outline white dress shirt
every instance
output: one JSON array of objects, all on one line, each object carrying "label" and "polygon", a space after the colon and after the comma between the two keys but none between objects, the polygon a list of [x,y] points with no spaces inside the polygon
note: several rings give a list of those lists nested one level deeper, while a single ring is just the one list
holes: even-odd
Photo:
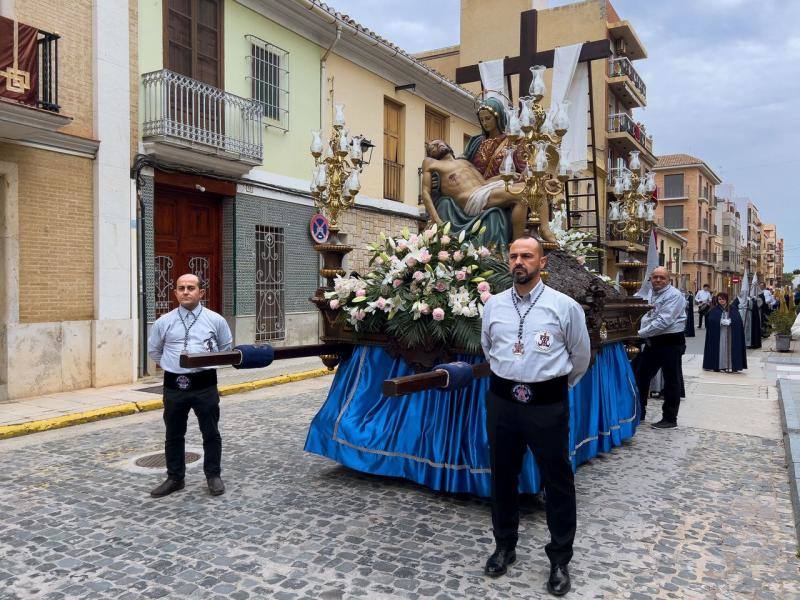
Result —
[{"label": "white dress shirt", "polygon": [[707,303],[711,301],[712,296],[709,291],[703,289],[703,290],[698,291],[695,297],[695,301],[699,304],[702,303]]},{"label": "white dress shirt", "polygon": [[[494,374],[506,379],[527,383],[547,381],[567,374],[569,387],[574,386],[587,370],[591,358],[590,343],[584,311],[576,301],[562,293],[546,286],[540,281],[531,292],[522,297],[517,296],[515,286],[492,297],[484,307],[481,340],[483,351]],[[533,299],[539,298],[524,320],[522,340],[524,346],[522,354],[514,354],[514,347],[517,342],[520,319],[512,299],[512,293],[516,296],[519,313],[524,316]]]},{"label": "white dress shirt", "polygon": [[663,334],[684,332],[686,320],[686,304],[682,293],[676,288],[669,284],[660,291],[653,291],[651,302],[653,308],[642,317],[641,324],[638,334],[640,337],[647,338]]},{"label": "white dress shirt", "polygon": [[175,373],[189,373],[202,371],[202,368],[187,369],[180,366],[179,359],[181,353],[213,352],[230,349],[232,345],[232,335],[226,320],[216,312],[198,305],[192,312],[180,306],[157,319],[153,325],[148,340],[148,354],[163,370]]}]

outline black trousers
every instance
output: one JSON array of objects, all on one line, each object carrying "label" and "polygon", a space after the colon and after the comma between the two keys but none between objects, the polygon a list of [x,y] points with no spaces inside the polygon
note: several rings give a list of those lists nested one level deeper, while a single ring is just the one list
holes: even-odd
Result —
[{"label": "black trousers", "polygon": [[166,428],[165,451],[168,477],[175,480],[182,480],[185,476],[185,437],[189,412],[193,410],[197,418],[202,435],[204,452],[204,472],[207,477],[220,475],[222,447],[218,424],[220,416],[219,403],[220,399],[216,384],[203,389],[182,391],[164,387],[164,410],[163,417]]},{"label": "black trousers", "polygon": [[521,404],[498,396],[488,390],[486,395],[487,427],[491,453],[492,517],[494,535],[498,545],[511,549],[515,548],[518,537],[519,515],[518,482],[526,449],[530,448],[538,466],[545,494],[547,523],[551,538],[545,549],[551,564],[565,565],[571,561],[576,527],[576,501],[573,471],[569,455],[569,403],[565,382],[562,400],[551,404],[541,405]]},{"label": "black trousers", "polygon": [[698,311],[698,328],[702,328],[704,319],[707,315],[709,311]]},{"label": "black trousers", "polygon": [[676,343],[662,344],[655,337],[651,345],[645,345],[639,359],[636,374],[637,385],[639,393],[642,420],[645,416],[651,381],[660,368],[661,369],[664,382],[662,393],[663,398],[662,417],[665,421],[677,422],[682,385],[682,374],[681,365],[682,357],[685,351],[685,340],[681,342],[682,336],[675,337]]}]

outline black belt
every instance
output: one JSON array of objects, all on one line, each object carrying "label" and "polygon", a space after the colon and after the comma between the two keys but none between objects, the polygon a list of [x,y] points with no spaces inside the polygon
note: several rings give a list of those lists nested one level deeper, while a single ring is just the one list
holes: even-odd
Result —
[{"label": "black belt", "polygon": [[216,369],[210,369],[197,372],[177,374],[172,372],[164,371],[164,387],[170,389],[182,391],[193,390],[199,390],[217,385],[217,376]]},{"label": "black belt", "polygon": [[567,398],[568,388],[568,379],[566,375],[542,382],[518,382],[506,379],[491,372],[489,387],[490,391],[496,395],[506,399],[525,404],[542,405],[557,403]]},{"label": "black belt", "polygon": [[684,332],[679,332],[675,333],[663,334],[646,338],[645,341],[649,346],[656,347],[678,346],[685,345],[685,337]]}]

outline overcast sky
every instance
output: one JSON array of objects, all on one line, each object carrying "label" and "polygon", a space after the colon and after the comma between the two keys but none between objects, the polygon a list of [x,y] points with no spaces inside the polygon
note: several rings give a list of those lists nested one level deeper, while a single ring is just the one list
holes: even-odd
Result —
[{"label": "overcast sky", "polygon": [[[613,0],[613,5],[622,18],[630,21],[648,51],[648,58],[634,63],[647,86],[648,107],[635,111],[654,137],[655,154],[686,153],[702,159],[727,183],[733,184],[737,197],[749,197],[759,208],[763,222],[778,224],[778,235],[785,240],[785,271],[800,267],[800,209],[797,202],[800,191],[790,174],[800,172],[800,33],[800,0]],[[328,0],[328,4],[412,53],[459,43],[459,0],[404,0],[399,11],[397,0]],[[571,2],[551,0],[550,7]]]}]

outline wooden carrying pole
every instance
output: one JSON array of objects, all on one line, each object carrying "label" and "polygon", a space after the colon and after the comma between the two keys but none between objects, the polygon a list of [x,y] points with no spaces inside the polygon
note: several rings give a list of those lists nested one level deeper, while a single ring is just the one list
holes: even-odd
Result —
[{"label": "wooden carrying pole", "polygon": [[[382,394],[387,397],[407,395],[426,390],[444,387],[447,383],[448,379],[448,374],[442,369],[428,372],[385,380],[382,385]],[[472,365],[473,378],[487,377],[490,373],[489,363],[484,362]]]},{"label": "wooden carrying pole", "polygon": [[[229,351],[187,354],[181,354],[179,363],[182,368],[196,368],[216,366],[235,365],[241,363],[242,355],[238,349]],[[274,360],[307,357],[350,352],[352,345],[346,344],[314,344],[316,345],[293,346],[274,348]]]}]

